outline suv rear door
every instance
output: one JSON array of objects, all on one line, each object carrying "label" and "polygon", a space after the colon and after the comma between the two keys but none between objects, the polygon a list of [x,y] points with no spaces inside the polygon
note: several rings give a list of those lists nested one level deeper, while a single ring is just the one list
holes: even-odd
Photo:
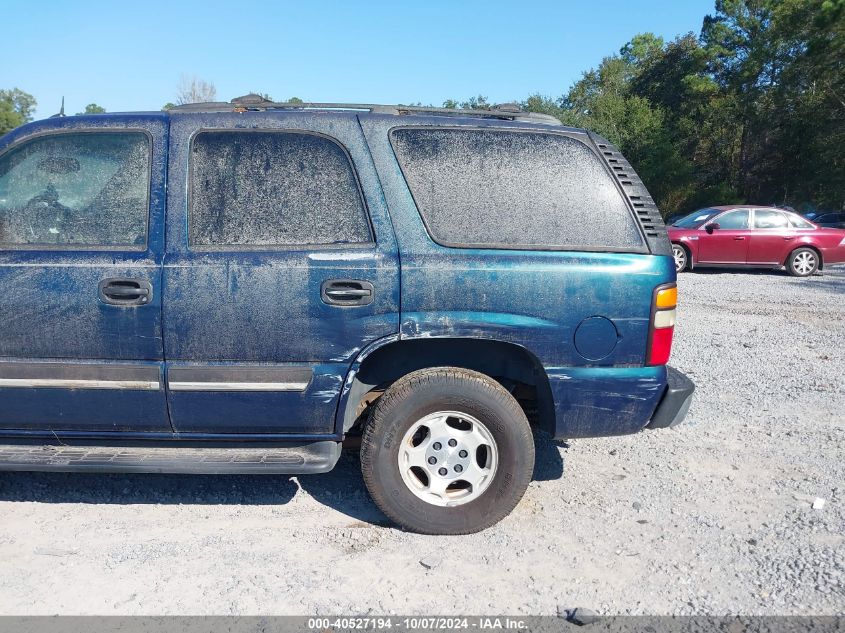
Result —
[{"label": "suv rear door", "polygon": [[165,115],[77,118],[35,124],[9,136],[6,147],[0,150],[0,354],[0,429],[54,432],[145,431],[170,432],[162,381],[163,349],[161,331],[161,264],[163,229],[166,126]]},{"label": "suv rear door", "polygon": [[167,236],[168,250],[164,267],[164,331],[171,417],[175,431],[202,433],[251,433],[313,436],[334,434],[335,409],[348,369],[360,350],[374,341],[399,332],[399,269],[396,243],[372,163],[354,113],[250,113],[172,114]]}]

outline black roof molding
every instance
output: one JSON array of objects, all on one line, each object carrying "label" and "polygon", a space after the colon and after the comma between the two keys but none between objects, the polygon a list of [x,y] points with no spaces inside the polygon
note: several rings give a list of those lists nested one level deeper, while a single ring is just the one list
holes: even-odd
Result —
[{"label": "black roof molding", "polygon": [[359,111],[383,114],[404,115],[425,114],[458,117],[476,117],[492,119],[540,123],[550,125],[563,125],[558,119],[549,115],[522,111],[517,104],[503,104],[495,106],[489,110],[477,110],[395,105],[336,103],[304,103],[274,102],[256,94],[249,94],[234,99],[230,102],[215,102],[186,104],[173,107],[168,112],[192,112],[196,113],[261,111],[274,110],[338,110]]}]

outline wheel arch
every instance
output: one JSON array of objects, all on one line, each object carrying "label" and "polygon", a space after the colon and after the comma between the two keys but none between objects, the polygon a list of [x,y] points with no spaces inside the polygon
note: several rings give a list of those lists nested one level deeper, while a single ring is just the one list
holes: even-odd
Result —
[{"label": "wheel arch", "polygon": [[676,245],[684,249],[687,255],[687,270],[692,270],[694,267],[694,258],[692,250],[688,244],[684,242],[677,240],[672,240],[671,242],[674,247]]},{"label": "wheel arch", "polygon": [[535,355],[522,346],[494,339],[440,338],[401,340],[392,336],[360,354],[346,379],[336,415],[336,428],[339,433],[345,433],[361,422],[368,407],[395,381],[416,370],[437,367],[456,367],[477,371],[493,378],[514,394],[532,425],[551,433],[555,427],[554,403],[546,371]]},{"label": "wheel arch", "polygon": [[810,243],[802,243],[789,251],[784,261],[783,265],[788,268],[789,262],[795,252],[803,248],[807,248],[814,251],[818,258],[819,262],[817,270],[823,270],[824,264],[824,257],[821,249],[814,244]]}]

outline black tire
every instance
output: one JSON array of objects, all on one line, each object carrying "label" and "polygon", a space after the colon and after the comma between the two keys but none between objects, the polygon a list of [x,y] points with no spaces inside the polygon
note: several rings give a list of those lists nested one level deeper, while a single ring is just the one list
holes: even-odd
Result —
[{"label": "black tire", "polygon": [[813,248],[801,247],[791,252],[787,260],[786,266],[787,270],[791,275],[799,277],[808,277],[815,273],[818,269],[820,261],[819,255]]},{"label": "black tire", "polygon": [[673,257],[675,264],[676,273],[680,273],[689,268],[690,258],[689,252],[683,245],[672,243]]},{"label": "black tire", "polygon": [[[441,367],[412,372],[394,383],[375,404],[363,433],[361,449],[361,462],[364,481],[375,503],[393,521],[407,530],[425,534],[453,535],[474,533],[493,525],[509,514],[524,495],[532,476],[535,456],[532,432],[523,410],[510,393],[487,375],[459,368]],[[402,478],[399,465],[400,444],[412,426],[427,415],[441,411],[456,411],[472,416],[482,423],[493,437],[498,453],[498,464],[490,482],[480,496],[460,505],[445,507],[429,503],[415,495]]]}]

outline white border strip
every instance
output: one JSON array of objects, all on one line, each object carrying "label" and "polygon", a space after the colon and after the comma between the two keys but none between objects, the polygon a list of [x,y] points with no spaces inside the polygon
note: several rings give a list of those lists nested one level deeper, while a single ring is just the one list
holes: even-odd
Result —
[{"label": "white border strip", "polygon": [[60,379],[0,378],[0,388],[50,388],[73,389],[112,389],[156,391],[160,389],[160,383],[156,381],[133,381],[111,380]]},{"label": "white border strip", "polygon": [[170,391],[222,391],[226,392],[233,391],[265,392],[286,391],[304,391],[310,382],[195,382],[172,382],[171,380],[168,384]]}]

